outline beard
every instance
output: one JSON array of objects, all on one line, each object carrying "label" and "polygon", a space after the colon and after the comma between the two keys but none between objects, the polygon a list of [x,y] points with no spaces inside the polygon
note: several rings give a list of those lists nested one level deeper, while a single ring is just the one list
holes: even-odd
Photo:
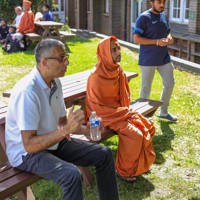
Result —
[{"label": "beard", "polygon": [[152,10],[157,13],[160,13],[164,11],[164,8],[160,8],[160,10],[159,10],[154,7],[152,7]]}]

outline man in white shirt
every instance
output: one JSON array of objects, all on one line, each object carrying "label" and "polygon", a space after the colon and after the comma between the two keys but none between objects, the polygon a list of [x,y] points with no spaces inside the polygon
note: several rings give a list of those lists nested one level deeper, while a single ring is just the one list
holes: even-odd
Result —
[{"label": "man in white shirt", "polygon": [[74,139],[69,139],[70,134],[76,134],[80,133],[89,134],[89,129],[83,125],[85,122],[84,112],[80,109],[76,110],[72,107],[69,111],[68,117],[66,117],[66,111],[63,96],[62,87],[59,78],[64,76],[69,62],[62,42],[52,39],[46,39],[37,44],[35,51],[36,67],[30,73],[17,83],[13,89],[10,99],[6,121],[6,149],[7,155],[12,166],[38,175],[46,179],[50,179],[61,186],[63,190],[63,200],[83,200],[82,185],[82,179],[79,169],[74,165],[83,166],[95,166],[96,170],[97,183],[100,200],[119,200],[113,158],[111,151],[107,147]]},{"label": "man in white shirt", "polygon": [[21,18],[22,17],[24,13],[21,6],[17,6],[16,8],[15,6],[15,13],[17,14],[12,24],[13,25],[17,28],[20,22]]}]

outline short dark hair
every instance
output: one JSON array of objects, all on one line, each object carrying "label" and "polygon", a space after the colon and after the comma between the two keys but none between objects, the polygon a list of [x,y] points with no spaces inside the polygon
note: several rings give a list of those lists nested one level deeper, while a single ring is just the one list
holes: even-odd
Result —
[{"label": "short dark hair", "polygon": [[4,21],[7,25],[7,20],[4,18],[2,18],[1,21]]},{"label": "short dark hair", "polygon": [[12,28],[15,32],[16,30],[16,26],[12,25],[10,25],[9,28]]},{"label": "short dark hair", "polygon": [[47,4],[42,5],[44,6],[48,9],[50,10],[50,6]]}]

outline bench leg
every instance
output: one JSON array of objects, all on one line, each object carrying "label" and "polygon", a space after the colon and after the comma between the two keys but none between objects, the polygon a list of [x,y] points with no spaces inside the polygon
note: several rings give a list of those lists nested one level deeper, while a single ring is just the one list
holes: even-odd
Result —
[{"label": "bench leg", "polygon": [[30,186],[25,189],[21,191],[16,194],[18,198],[18,200],[35,200],[35,197]]},{"label": "bench leg", "polygon": [[87,167],[79,167],[80,170],[82,174],[83,180],[84,185],[87,186],[91,186],[94,180],[94,178],[90,172]]},{"label": "bench leg", "polygon": [[156,111],[158,109],[154,110],[149,113],[145,116],[145,117],[149,118],[147,117],[152,117]]}]

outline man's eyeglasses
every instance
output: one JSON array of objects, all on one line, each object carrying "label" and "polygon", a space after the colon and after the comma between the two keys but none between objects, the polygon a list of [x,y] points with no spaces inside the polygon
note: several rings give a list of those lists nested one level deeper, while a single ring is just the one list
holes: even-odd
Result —
[{"label": "man's eyeglasses", "polygon": [[59,61],[60,62],[64,62],[68,60],[69,56],[70,55],[63,55],[65,56],[55,57],[48,57],[44,59],[54,59]]}]

